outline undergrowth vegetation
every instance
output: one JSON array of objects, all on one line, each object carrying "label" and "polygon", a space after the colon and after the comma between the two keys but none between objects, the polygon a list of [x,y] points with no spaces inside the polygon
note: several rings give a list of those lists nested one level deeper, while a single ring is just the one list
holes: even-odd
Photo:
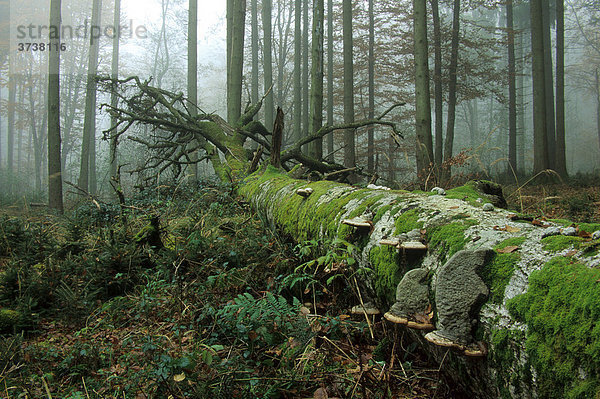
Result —
[{"label": "undergrowth vegetation", "polygon": [[[357,271],[352,255],[353,246],[341,240],[329,243],[307,242],[297,246],[278,240],[251,212],[248,205],[235,196],[231,187],[204,182],[195,188],[155,187],[129,199],[123,207],[90,201],[81,203],[60,219],[26,212],[0,215],[0,393],[1,398],[244,398],[315,397],[324,390],[336,397],[444,397],[447,389],[411,345],[405,347],[403,339],[378,319],[350,316],[349,309],[362,301],[358,282],[368,270]],[[325,255],[316,257],[317,247],[329,248]]]}]

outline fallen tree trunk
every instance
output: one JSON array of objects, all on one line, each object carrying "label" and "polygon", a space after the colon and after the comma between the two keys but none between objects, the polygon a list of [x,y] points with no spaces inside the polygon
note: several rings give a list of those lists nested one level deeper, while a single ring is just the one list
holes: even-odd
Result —
[{"label": "fallen tree trunk", "polygon": [[478,397],[593,397],[599,393],[598,376],[600,364],[600,272],[596,267],[600,263],[598,234],[593,239],[585,231],[597,231],[600,225],[586,225],[560,230],[555,223],[536,220],[519,220],[518,216],[489,204],[489,198],[478,192],[475,183],[449,191],[446,195],[355,188],[334,182],[295,180],[269,166],[264,172],[247,178],[239,190],[274,229],[298,242],[311,239],[330,240],[336,237],[350,241],[360,248],[359,264],[374,271],[367,284],[370,296],[386,314],[387,319],[400,324],[426,352],[440,364],[440,369],[466,392]]},{"label": "fallen tree trunk", "polygon": [[[261,104],[250,107],[234,128],[215,115],[203,113],[198,117],[190,117],[184,96],[154,88],[136,78],[121,81],[105,80],[107,86],[130,85],[132,96],[121,94],[126,108],[107,107],[120,121],[108,134],[121,135],[136,123],[145,123],[166,134],[159,140],[147,146],[163,152],[151,166],[162,169],[186,156],[189,141],[194,138],[205,139],[204,148],[220,179],[239,182],[238,190],[273,229],[297,242],[341,238],[351,242],[359,249],[358,264],[373,271],[364,282],[369,296],[385,313],[386,319],[407,330],[411,336],[440,366],[440,370],[472,397],[600,398],[600,256],[600,225],[581,224],[573,228],[565,221],[548,222],[513,215],[490,204],[503,205],[497,195],[482,195],[480,190],[493,194],[494,185],[489,183],[471,184],[445,192],[440,188],[433,193],[392,191],[384,188],[361,189],[333,182],[296,180],[270,166],[240,181],[251,159],[243,144],[248,137],[270,151],[263,126],[251,121]],[[326,127],[296,143],[281,154],[281,164],[294,160],[323,173],[341,171],[344,167],[321,162],[302,155],[299,147],[336,129],[381,124],[391,126],[393,134],[398,135],[394,124],[382,120],[392,107],[377,119],[344,126]]]}]

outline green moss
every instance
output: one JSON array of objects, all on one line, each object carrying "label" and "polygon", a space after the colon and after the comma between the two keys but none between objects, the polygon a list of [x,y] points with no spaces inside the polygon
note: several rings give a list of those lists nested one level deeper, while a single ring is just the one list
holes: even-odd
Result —
[{"label": "green moss", "polygon": [[596,223],[583,223],[579,224],[579,229],[589,233],[592,233],[600,230],[600,224]]},{"label": "green moss", "polygon": [[429,228],[427,233],[429,246],[430,248],[434,248],[440,251],[440,257],[442,261],[450,257],[463,248],[467,241],[467,239],[464,234],[465,230],[472,226],[477,224],[477,222],[467,218],[466,220],[458,221],[443,225],[436,226]]},{"label": "green moss", "polygon": [[22,319],[21,313],[17,311],[8,309],[0,309],[0,331],[7,332],[12,332],[20,323]]},{"label": "green moss", "polygon": [[579,249],[585,243],[585,239],[578,237],[558,235],[543,238],[542,240],[543,249],[548,251],[555,252],[561,251],[570,248]]},{"label": "green moss", "polygon": [[414,229],[421,229],[423,226],[423,222],[418,220],[421,216],[419,209],[415,208],[404,212],[396,217],[395,222],[395,235],[408,232]]},{"label": "green moss", "polygon": [[[446,197],[452,199],[460,199],[465,201],[474,206],[481,207],[484,203],[489,202],[476,188],[476,182],[472,181],[468,181],[465,185],[451,189],[446,191]],[[480,198],[484,200],[481,202],[476,201]]]},{"label": "green moss", "polygon": [[572,225],[573,223],[574,222],[564,219],[549,219],[549,221],[557,224],[562,226],[563,227],[567,227]]},{"label": "green moss", "polygon": [[391,247],[387,246],[374,247],[370,250],[369,257],[369,261],[375,273],[374,287],[378,298],[385,299],[390,304],[395,303],[395,294],[396,288],[403,276],[405,271],[400,264],[400,257],[398,251]]},{"label": "green moss", "polygon": [[494,249],[499,250],[497,249],[502,249],[509,246],[519,246],[523,244],[527,239],[526,237],[512,237],[505,240],[504,240],[495,246]]},{"label": "green moss", "polygon": [[492,303],[501,304],[503,299],[506,287],[514,273],[516,265],[520,259],[520,254],[516,253],[510,253],[506,254],[496,253],[490,262],[483,267],[481,274],[483,280],[489,288],[490,292],[489,298]]},{"label": "green moss", "polygon": [[[600,283],[600,270],[589,268],[564,257],[556,257],[545,264],[541,270],[533,272],[529,279],[529,288],[527,292],[508,301],[508,309],[515,318],[528,326],[526,348],[532,365],[538,372],[539,396],[549,398],[593,398],[600,394],[599,388],[600,358]],[[587,375],[585,380],[580,379],[580,369]]]}]

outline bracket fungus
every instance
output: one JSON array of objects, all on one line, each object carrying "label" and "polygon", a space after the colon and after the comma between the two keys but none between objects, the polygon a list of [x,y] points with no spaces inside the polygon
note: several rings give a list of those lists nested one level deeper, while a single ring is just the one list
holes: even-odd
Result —
[{"label": "bracket fungus", "polygon": [[437,274],[435,292],[437,315],[437,330],[429,333],[425,336],[427,340],[439,346],[450,347],[463,351],[466,356],[485,356],[485,352],[482,348],[482,344],[474,342],[472,332],[478,321],[478,312],[489,294],[488,288],[477,273],[486,263],[490,261],[494,250],[486,249],[473,251],[463,250],[458,252],[441,267]]},{"label": "bracket fungus", "polygon": [[298,189],[295,193],[303,197],[308,197],[312,194],[314,190],[312,188],[308,187],[309,188]]},{"label": "bracket fungus", "polygon": [[404,276],[398,285],[396,291],[396,302],[384,316],[389,321],[398,324],[406,325],[408,327],[423,330],[432,330],[434,327],[428,314],[430,311],[431,305],[429,301],[428,269],[419,268],[408,271]]}]

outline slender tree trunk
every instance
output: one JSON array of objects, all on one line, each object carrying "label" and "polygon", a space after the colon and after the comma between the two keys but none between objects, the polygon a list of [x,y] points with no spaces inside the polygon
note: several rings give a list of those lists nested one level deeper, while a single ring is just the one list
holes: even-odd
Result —
[{"label": "slender tree trunk", "polygon": [[[118,139],[116,135],[117,131],[113,131],[110,140],[110,177],[116,177],[118,164]],[[112,42],[111,78],[118,79],[119,61],[119,35],[115,33]],[[118,26],[120,22],[120,16],[121,0],[115,0],[114,14],[113,19],[113,26]],[[116,92],[111,92],[111,107],[116,108],[118,105],[118,98]],[[111,128],[117,125],[116,116],[111,116]]]},{"label": "slender tree trunk", "polygon": [[228,84],[229,88],[230,98],[228,98],[228,123],[236,125],[241,115],[242,99],[243,54],[244,46],[245,19],[246,5],[246,0],[235,0],[233,8],[231,47],[230,71]]},{"label": "slender tree trunk", "polygon": [[[369,103],[368,108],[368,119],[374,119],[375,99],[374,74],[374,66],[375,60],[374,51],[375,43],[374,20],[374,0],[369,0],[368,4],[369,26],[369,39],[368,62],[368,99]],[[367,170],[369,174],[375,173],[375,162],[374,155],[375,151],[374,146],[374,127],[370,126],[367,131],[368,136],[367,141]]]},{"label": "slender tree trunk", "polygon": [[597,105],[596,111],[597,125],[597,129],[599,144],[599,150],[600,148],[600,75],[599,68],[596,68],[595,73],[596,93],[597,99],[596,97]]},{"label": "slender tree trunk", "polygon": [[516,77],[515,54],[515,34],[513,16],[513,0],[507,0],[506,4],[508,53],[508,69],[509,103],[509,145],[508,168],[507,175],[513,173],[517,173],[517,115],[516,90]]},{"label": "slender tree trunk", "polygon": [[30,73],[30,81],[28,89],[30,110],[30,129],[32,141],[33,141],[34,163],[35,191],[37,193],[41,193],[41,152],[41,148],[36,123],[35,105],[35,101],[33,93],[33,89],[34,83]]},{"label": "slender tree trunk", "polygon": [[227,104],[231,103],[231,89],[230,85],[231,77],[231,67],[232,45],[233,28],[234,24],[233,18],[234,10],[235,0],[226,0],[226,64],[227,76],[226,74],[227,83],[226,88]]},{"label": "slender tree trunk", "polygon": [[[444,151],[444,161],[449,161],[453,155],[453,148],[456,113],[457,89],[457,73],[460,21],[460,0],[454,0],[453,7],[453,20],[451,44],[451,56],[449,70],[449,81],[447,126],[446,133]],[[451,178],[451,169],[450,162],[446,162],[447,168],[442,172],[444,182]]]},{"label": "slender tree trunk", "polygon": [[259,99],[259,66],[258,43],[258,11],[257,0],[251,0],[251,58],[252,62],[251,69],[251,103],[256,104]]},{"label": "slender tree trunk", "polygon": [[435,124],[434,128],[435,134],[435,163],[438,175],[441,177],[441,167],[443,159],[443,102],[442,79],[442,60],[441,37],[441,31],[438,0],[431,0],[432,13],[434,29],[433,31],[434,37],[434,82],[435,86],[434,93],[434,102]]},{"label": "slender tree trunk", "polygon": [[[92,135],[95,135],[96,97],[96,84],[95,79],[97,72],[99,40],[96,38],[90,37],[90,48],[88,56],[88,65],[86,89],[85,109],[80,166],[80,171],[78,185],[81,189],[92,192],[90,189],[90,180],[91,168],[90,161],[91,157],[90,153],[96,149],[91,147],[92,141]],[[100,20],[101,0],[93,0],[92,17],[91,26],[100,26]]]},{"label": "slender tree trunk", "polygon": [[[344,123],[354,123],[354,102],[353,93],[354,89],[353,74],[353,49],[352,26],[352,0],[343,0],[343,58],[344,68],[343,72],[344,76]],[[355,155],[355,133],[354,129],[346,129],[344,133],[344,166],[350,168],[356,166]]]},{"label": "slender tree trunk", "polygon": [[566,158],[565,120],[565,115],[564,92],[565,88],[564,69],[564,52],[565,48],[564,39],[564,0],[556,0],[556,11],[557,15],[556,34],[556,115],[556,152],[555,167],[557,172],[562,177],[567,177]]},{"label": "slender tree trunk", "polygon": [[[2,125],[3,119],[1,113],[0,115],[0,168],[2,167],[3,157],[3,144],[2,146],[3,141],[2,132],[3,132]],[[0,86],[0,99],[2,99],[2,89]]]},{"label": "slender tree trunk", "polygon": [[[331,127],[334,123],[334,118],[333,107],[334,103],[333,77],[333,0],[328,0],[327,29],[328,30],[327,35],[327,124]],[[333,132],[327,135],[327,153],[330,154],[328,161],[333,161],[334,157],[333,155],[334,149],[333,136]]]},{"label": "slender tree trunk", "polygon": [[[302,128],[304,135],[310,134],[309,130],[309,72],[310,68],[309,63],[309,23],[308,0],[302,0],[303,4],[303,23],[302,46],[302,124]],[[303,152],[308,154],[308,146],[303,146]]]},{"label": "slender tree trunk", "polygon": [[550,15],[550,5],[548,1],[543,1],[542,6],[543,39],[544,53],[544,72],[546,119],[546,126],[548,167],[551,169],[556,169],[556,133],[555,128],[554,95],[553,65],[552,56],[551,26]]},{"label": "slender tree trunk", "polygon": [[302,90],[301,86],[302,52],[302,29],[301,31],[302,21],[301,17],[302,11],[302,2],[298,0],[294,2],[295,6],[294,15],[295,26],[294,41],[294,66],[293,81],[294,103],[293,126],[293,137],[294,141],[299,140],[302,136],[302,130],[301,126],[302,120]]},{"label": "slender tree trunk", "polygon": [[[60,102],[60,51],[49,51],[49,58],[48,101],[48,167],[49,207],[61,213],[63,212],[62,182],[61,165],[61,147],[59,106]],[[61,0],[51,0],[50,7],[50,21],[49,25],[56,27],[58,32],[60,32],[61,17]],[[55,38],[51,36],[50,41],[55,49],[60,46],[60,37]]]},{"label": "slender tree trunk", "polygon": [[[197,68],[197,25],[198,5],[197,0],[189,0],[188,9],[188,38],[187,49],[188,53],[187,66],[187,94],[189,103],[190,115],[197,116]],[[197,150],[190,153],[190,161],[192,162],[188,167],[190,174],[189,179],[192,184],[198,181],[198,152]],[[191,144],[193,146],[198,144],[195,139]]]},{"label": "slender tree trunk", "polygon": [[548,137],[546,134],[547,123],[546,112],[546,96],[543,32],[542,14],[543,0],[531,0],[530,6],[532,56],[533,103],[534,149],[534,174],[549,168],[548,149]]},{"label": "slender tree trunk", "polygon": [[[316,132],[323,124],[323,78],[324,74],[323,65],[323,58],[324,52],[323,48],[324,34],[324,0],[314,0],[313,5],[312,54],[311,83],[311,113],[309,134]],[[323,155],[322,139],[314,140],[310,145],[310,155],[314,158],[321,160]]]},{"label": "slender tree trunk", "polygon": [[9,181],[9,186],[7,191],[12,194],[13,190],[14,157],[14,147],[15,125],[16,92],[16,76],[11,69],[9,64],[8,104],[7,105],[8,109],[7,126],[7,166]]},{"label": "slender tree trunk", "polygon": [[518,110],[518,158],[517,165],[521,173],[525,174],[525,138],[526,134],[525,117],[525,105],[524,82],[524,39],[523,41],[524,33],[520,32],[519,35],[518,58],[519,62],[517,63],[518,69],[518,106],[517,104]]},{"label": "slender tree trunk", "polygon": [[431,114],[429,88],[428,44],[427,37],[427,18],[426,5],[425,1],[419,0],[413,0],[414,32],[415,88],[415,104],[416,110],[415,114],[416,130],[416,158],[417,174],[419,178],[423,178],[426,171],[433,159],[433,149],[431,133]]},{"label": "slender tree trunk", "polygon": [[265,99],[264,105],[265,115],[264,123],[268,130],[272,129],[274,121],[274,98],[272,86],[273,86],[272,57],[272,25],[271,21],[272,15],[272,0],[262,0],[262,17],[264,41],[264,46],[263,50],[264,54],[264,91],[271,89]]}]

